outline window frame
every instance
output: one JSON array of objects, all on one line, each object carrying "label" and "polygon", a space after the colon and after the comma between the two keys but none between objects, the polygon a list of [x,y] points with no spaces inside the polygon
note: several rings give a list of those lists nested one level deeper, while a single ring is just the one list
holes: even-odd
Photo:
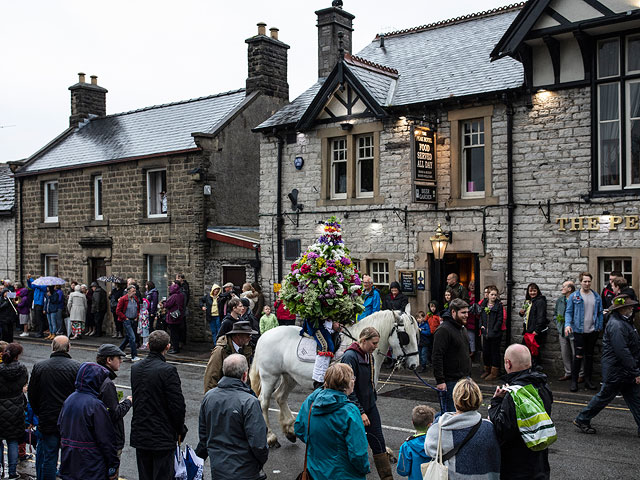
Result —
[{"label": "window frame", "polygon": [[[146,170],[146,199],[147,209],[146,207],[147,218],[166,218],[168,215],[168,197],[167,200],[167,211],[164,213],[151,213],[151,185],[150,180],[152,174],[160,172],[165,172],[165,188],[168,189],[168,174],[166,166],[161,168],[155,168]],[[167,196],[167,192],[165,189],[165,196]],[[162,206],[160,204],[160,211],[162,210]]]},{"label": "window frame", "polygon": [[[373,188],[370,192],[362,192],[362,170],[361,166],[363,161],[372,161],[372,168],[375,163],[375,139],[373,133],[368,133],[366,134],[362,134],[355,137],[355,157],[356,179],[356,198],[374,198],[374,192]],[[366,149],[371,148],[371,157],[361,157],[360,153],[362,148]],[[360,140],[371,138],[371,144],[369,145],[360,146]],[[372,181],[373,186],[375,183],[375,176],[372,169],[371,175],[373,176]]]},{"label": "window frame", "polygon": [[[350,130],[345,130],[340,127],[333,127],[319,128],[316,133],[321,141],[321,189],[320,198],[317,202],[317,206],[360,205],[384,204],[385,200],[380,194],[380,132],[384,129],[381,121],[353,124]],[[357,148],[358,138],[367,135],[373,135],[373,194],[360,195],[358,181]],[[332,165],[332,140],[342,137],[346,138],[347,154],[347,188],[346,195],[341,194],[337,196],[333,194],[334,182],[334,177]]]},{"label": "window frame", "polygon": [[[598,277],[600,284],[599,292],[608,284],[608,275],[614,270],[619,270],[614,268],[608,270],[604,268],[604,264],[607,260],[612,262],[619,261],[621,262],[621,268],[619,269],[627,280],[630,287],[632,285],[633,271],[633,258],[629,256],[603,256],[598,258]],[[631,262],[631,269],[629,272],[625,268],[625,262]],[[632,281],[629,281],[630,277]]]},{"label": "window frame", "polygon": [[[390,264],[389,260],[381,259],[367,259],[367,273],[372,279],[375,286],[388,286],[391,280],[390,269]],[[386,265],[386,271],[382,272],[376,270],[373,266],[378,266],[381,265]],[[386,277],[386,281],[377,281],[381,275]]]},{"label": "window frame", "polygon": [[[45,254],[43,257],[43,270],[44,276],[59,276],[59,255],[57,254]],[[53,272],[49,272],[47,266],[48,268],[48,260],[54,258],[55,258],[57,263],[58,269],[58,275],[54,275]]]},{"label": "window frame", "polygon": [[[625,31],[612,34],[603,35],[595,39],[595,45],[593,57],[594,75],[592,75],[592,106],[592,187],[594,196],[605,196],[625,194],[637,194],[640,190],[640,183],[631,183],[631,119],[629,85],[640,81],[640,70],[628,72],[627,59],[630,39],[640,38],[637,31]],[[602,185],[601,171],[602,173],[601,155],[600,94],[601,85],[614,84],[618,85],[618,125],[619,143],[618,147],[619,155],[619,182],[615,185]],[[600,67],[598,51],[600,44],[616,39],[618,43],[618,74],[599,77]]]},{"label": "window frame", "polygon": [[102,175],[95,175],[93,181],[94,203],[94,219],[99,221],[104,220],[103,203],[103,179]]},{"label": "window frame", "polygon": [[[58,180],[52,180],[43,182],[44,212],[44,223],[57,223],[59,220],[59,207],[60,195],[59,184]],[[49,206],[49,192],[48,185],[56,184],[57,195],[56,216],[48,216]]]},{"label": "window frame", "polygon": [[[168,273],[169,269],[168,262],[168,255],[164,254],[145,254],[146,266],[147,278],[152,281],[153,281],[158,291],[160,298],[168,298],[169,280]],[[165,265],[165,273],[166,283],[165,287],[164,295],[160,288],[159,282],[155,281],[152,276],[153,259],[157,257],[163,257]]]},{"label": "window frame", "polygon": [[[346,199],[348,194],[349,187],[348,182],[349,150],[346,136],[341,136],[339,137],[334,137],[329,140],[330,144],[329,160],[331,173],[330,192],[330,199]],[[345,174],[346,178],[345,183],[345,192],[336,192],[336,188],[337,184],[336,179],[336,164],[345,164]],[[335,159],[335,154],[337,151],[344,152],[345,158],[338,160]],[[344,148],[336,149],[335,144],[344,140]]]},{"label": "window frame", "polygon": [[[486,138],[484,126],[485,122],[484,117],[460,120],[460,133],[461,137],[460,146],[460,161],[461,181],[460,185],[461,197],[463,199],[476,199],[485,197],[485,191],[487,180],[485,176],[483,190],[479,190],[471,192],[468,191],[468,181],[467,174],[465,150],[470,149],[482,148],[483,156],[483,169],[486,161],[486,156],[484,153],[486,145]],[[482,135],[483,139],[482,144],[472,144],[468,146],[465,146],[464,138],[468,135],[472,140],[474,136],[473,130],[467,135],[464,130],[464,125],[468,123],[472,124],[477,121],[482,130],[477,133],[478,136]]]}]

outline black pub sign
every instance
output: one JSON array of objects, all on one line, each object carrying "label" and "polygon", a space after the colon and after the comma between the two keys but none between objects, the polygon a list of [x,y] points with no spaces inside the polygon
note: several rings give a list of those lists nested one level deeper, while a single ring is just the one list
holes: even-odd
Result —
[{"label": "black pub sign", "polygon": [[414,180],[419,181],[435,182],[436,178],[436,162],[435,139],[435,132],[429,128],[418,126],[414,126],[414,163],[415,167]]},{"label": "black pub sign", "polygon": [[430,185],[414,184],[414,194],[416,202],[427,203],[437,203],[437,199],[436,195],[437,189],[436,185]]}]

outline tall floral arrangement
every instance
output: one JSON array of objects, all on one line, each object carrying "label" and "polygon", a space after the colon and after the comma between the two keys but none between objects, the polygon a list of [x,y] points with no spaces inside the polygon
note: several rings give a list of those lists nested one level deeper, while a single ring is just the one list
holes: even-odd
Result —
[{"label": "tall floral arrangement", "polygon": [[348,248],[344,246],[341,234],[341,225],[336,217],[332,216],[324,224],[324,231],[315,243],[308,247],[305,253],[291,265],[291,270],[284,279],[281,292],[281,297],[289,311],[297,314],[318,326],[324,320],[338,321],[342,324],[350,324],[355,322],[356,316],[364,310],[362,295],[361,279],[350,257]]}]

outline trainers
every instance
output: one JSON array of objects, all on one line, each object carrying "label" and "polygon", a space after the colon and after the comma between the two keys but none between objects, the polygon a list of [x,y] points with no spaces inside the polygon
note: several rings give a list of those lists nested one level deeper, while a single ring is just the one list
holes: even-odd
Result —
[{"label": "trainers", "polygon": [[582,422],[576,419],[573,422],[574,425],[580,429],[583,433],[588,434],[595,434],[596,430],[592,427],[590,423],[586,422]]},{"label": "trainers", "polygon": [[131,360],[131,362],[136,362],[142,359],[138,356],[135,357],[134,356]]},{"label": "trainers", "polygon": [[24,332],[19,335],[21,337],[28,337],[29,335],[29,333],[28,332]]}]

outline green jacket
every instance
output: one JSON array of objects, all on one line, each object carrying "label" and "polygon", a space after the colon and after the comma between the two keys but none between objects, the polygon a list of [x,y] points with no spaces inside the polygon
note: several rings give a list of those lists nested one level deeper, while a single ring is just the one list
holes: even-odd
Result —
[{"label": "green jacket", "polygon": [[566,310],[567,298],[563,295],[557,299],[555,306],[554,313],[554,319],[559,332],[562,337],[566,336],[564,333],[565,323],[565,312]]}]

